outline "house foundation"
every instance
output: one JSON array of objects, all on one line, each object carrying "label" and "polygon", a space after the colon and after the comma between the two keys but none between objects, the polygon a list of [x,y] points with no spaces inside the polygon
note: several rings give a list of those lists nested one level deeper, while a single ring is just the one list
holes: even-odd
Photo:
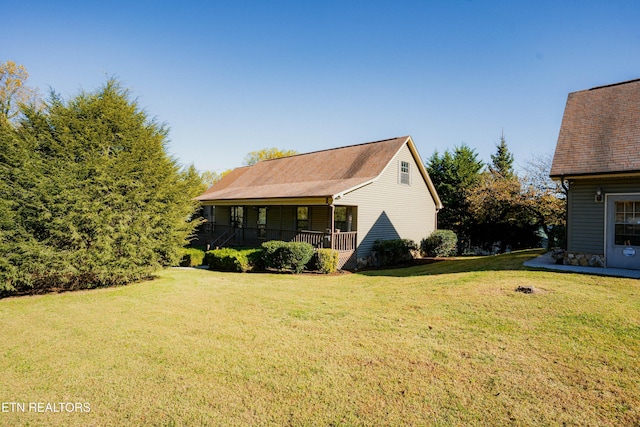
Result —
[{"label": "house foundation", "polygon": [[605,267],[604,254],[593,254],[578,252],[565,252],[563,258],[563,265],[580,266],[601,267]]}]

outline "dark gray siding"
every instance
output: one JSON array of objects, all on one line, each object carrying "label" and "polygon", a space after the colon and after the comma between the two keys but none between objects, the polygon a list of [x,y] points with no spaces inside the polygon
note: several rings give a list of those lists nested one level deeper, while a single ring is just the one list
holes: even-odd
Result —
[{"label": "dark gray siding", "polygon": [[[640,193],[640,178],[620,178],[618,179],[588,179],[574,180],[570,182],[568,213],[568,251],[573,252],[578,252],[594,254],[604,254],[605,212],[604,196],[608,194],[625,193]],[[595,195],[599,187],[602,191],[603,197],[603,202],[595,202]]]}]

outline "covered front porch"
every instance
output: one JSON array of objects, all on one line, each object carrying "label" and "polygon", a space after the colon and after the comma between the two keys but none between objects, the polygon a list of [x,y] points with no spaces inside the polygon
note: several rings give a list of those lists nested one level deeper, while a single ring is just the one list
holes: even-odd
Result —
[{"label": "covered front porch", "polygon": [[306,242],[317,248],[329,248],[339,251],[341,269],[354,258],[357,245],[357,206],[311,205],[302,206],[296,205],[211,205],[204,207],[203,215],[206,221],[201,228],[198,234],[199,243],[209,249],[232,246],[259,246],[262,242],[274,240]]}]

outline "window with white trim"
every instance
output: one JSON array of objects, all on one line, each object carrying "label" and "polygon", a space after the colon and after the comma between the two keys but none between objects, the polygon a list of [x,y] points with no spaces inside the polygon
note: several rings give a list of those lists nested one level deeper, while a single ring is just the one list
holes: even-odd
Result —
[{"label": "window with white trim", "polygon": [[615,245],[636,246],[640,246],[640,202],[628,201],[615,202]]},{"label": "window with white trim", "polygon": [[334,213],[334,227],[336,230],[347,231],[347,206],[336,206]]},{"label": "window with white trim", "polygon": [[410,175],[410,163],[406,161],[400,161],[399,170],[399,183],[402,184],[409,185],[411,184]]},{"label": "window with white trim", "polygon": [[231,215],[230,219],[231,225],[235,228],[242,228],[244,224],[244,210],[242,206],[232,206],[231,209]]},{"label": "window with white trim", "polygon": [[309,207],[297,207],[296,216],[296,230],[309,230]]},{"label": "window with white trim", "polygon": [[258,210],[257,229],[258,227],[258,238],[265,239],[266,237],[267,214],[267,207],[259,207]]}]

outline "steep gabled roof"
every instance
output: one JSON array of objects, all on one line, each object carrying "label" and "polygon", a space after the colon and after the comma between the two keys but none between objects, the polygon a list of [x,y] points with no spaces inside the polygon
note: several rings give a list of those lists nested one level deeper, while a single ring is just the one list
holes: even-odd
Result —
[{"label": "steep gabled roof", "polygon": [[554,177],[566,177],[640,172],[640,79],[570,93],[568,96],[550,175]]},{"label": "steep gabled roof", "polygon": [[396,138],[350,146],[319,151],[259,162],[253,165],[235,169],[197,198],[201,201],[250,200],[259,200],[293,198],[329,198],[366,184],[377,178],[402,147],[408,142],[417,159],[421,170],[438,207],[440,202],[433,186],[417,154],[409,136]]}]

